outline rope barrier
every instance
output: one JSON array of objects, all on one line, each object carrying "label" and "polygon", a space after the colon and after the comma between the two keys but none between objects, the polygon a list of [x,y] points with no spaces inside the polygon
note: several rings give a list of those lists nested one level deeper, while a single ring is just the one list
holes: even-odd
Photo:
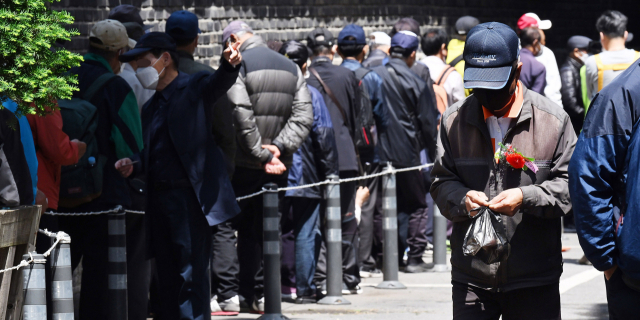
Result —
[{"label": "rope barrier", "polygon": [[[64,240],[66,241],[70,241],[70,236],[64,232],[60,231],[56,233],[50,232],[46,229],[39,229],[39,232],[57,240],[54,243],[43,255],[45,258],[49,256],[52,250],[57,246],[59,242]],[[28,252],[29,256],[29,260],[23,260],[16,266],[6,269],[0,270],[0,274],[5,272],[14,270],[18,270],[23,267],[25,267],[33,263],[45,263],[47,259],[34,259],[31,252]]]}]

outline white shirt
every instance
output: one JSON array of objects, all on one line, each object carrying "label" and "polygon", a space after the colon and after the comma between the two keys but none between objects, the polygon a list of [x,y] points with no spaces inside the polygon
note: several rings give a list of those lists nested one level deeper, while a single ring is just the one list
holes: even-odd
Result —
[{"label": "white shirt", "polygon": [[513,110],[517,107],[517,113],[513,114],[510,112],[506,115],[502,117],[498,118],[493,115],[487,116],[486,112],[485,115],[486,119],[485,120],[492,142],[494,145],[494,152],[500,148],[499,144],[503,141],[505,136],[513,121],[516,121],[522,109],[523,99],[519,97],[522,93],[519,85],[516,91],[516,100],[513,104],[518,103],[520,104],[518,106],[514,105],[510,108]]},{"label": "white shirt", "polygon": [[136,73],[130,64],[124,62],[123,67],[119,75],[119,76],[123,78],[129,85],[132,89],[136,97],[138,104],[139,112],[141,112],[142,108],[147,101],[154,95],[156,91],[154,90],[145,89],[141,84],[137,78]]},{"label": "white shirt", "polygon": [[[466,96],[462,76],[457,71],[453,70],[442,85],[447,94],[448,104],[450,106],[459,101],[464,100]],[[419,61],[424,64],[429,68],[430,76],[434,82],[438,81],[441,74],[447,65],[443,60],[435,56],[428,56]]]},{"label": "white shirt", "polygon": [[[631,49],[623,49],[625,50],[613,51],[603,51],[600,55],[603,65],[616,64],[622,64],[633,63],[636,59],[635,51]],[[593,99],[598,92],[598,70],[595,56],[591,56],[585,61],[586,69],[586,79],[589,99]],[[610,83],[620,74],[625,70],[613,71],[615,70],[605,70],[603,74],[603,88]]]},{"label": "white shirt", "polygon": [[538,61],[544,65],[546,69],[546,86],[544,90],[544,93],[546,97],[559,106],[562,107],[562,96],[560,91],[562,86],[559,71],[554,53],[550,49],[545,46],[541,46],[541,52],[534,58]]}]

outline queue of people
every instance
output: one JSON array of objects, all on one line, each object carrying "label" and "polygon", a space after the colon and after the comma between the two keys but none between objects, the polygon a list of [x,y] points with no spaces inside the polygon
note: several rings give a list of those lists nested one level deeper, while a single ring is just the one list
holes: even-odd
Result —
[{"label": "queue of people", "polygon": [[[469,15],[457,20],[453,40],[442,28],[430,28],[421,34],[420,24],[412,18],[401,18],[389,33],[374,32],[368,37],[362,27],[349,23],[336,36],[326,28],[315,28],[304,40],[269,44],[244,21],[232,21],[223,30],[220,66],[217,70],[194,61],[199,32],[197,15],[185,10],[171,13],[163,32],[149,32],[134,5],[119,5],[92,28],[83,64],[70,70],[80,82],[72,100],[59,100],[61,110],[44,117],[22,117],[16,130],[0,130],[3,146],[0,155],[0,198],[5,206],[40,204],[52,214],[43,216],[41,227],[66,231],[74,241],[71,251],[72,267],[83,264],[79,319],[106,319],[108,314],[108,222],[105,215],[58,216],[54,213],[105,212],[116,207],[144,211],[145,215],[127,214],[128,318],[145,320],[150,312],[158,319],[204,319],[212,315],[236,315],[244,310],[264,314],[263,248],[280,242],[283,298],[302,304],[314,303],[326,295],[325,197],[323,186],[279,192],[282,238],[263,240],[263,204],[260,196],[237,201],[236,197],[254,194],[269,182],[285,188],[325,181],[330,175],[345,179],[381,172],[386,164],[405,169],[434,161],[433,170],[397,172],[399,251],[399,262],[404,273],[428,272],[430,267],[422,258],[430,243],[434,204],[449,221],[454,319],[560,319],[561,221],[574,214],[575,226],[587,261],[605,273],[611,319],[627,319],[638,312],[639,284],[636,222],[633,215],[636,172],[634,164],[638,52],[628,49],[627,17],[616,11],[607,11],[596,21],[603,52],[587,36],[570,37],[568,58],[560,70],[545,38],[551,22],[529,12],[518,19],[516,31],[499,22],[482,23]],[[382,276],[382,178],[340,184],[343,294],[361,294],[361,278]],[[501,216],[510,245],[509,259],[490,264],[462,252],[462,241],[481,207]],[[2,120],[13,118],[9,100],[0,114]],[[74,123],[79,116],[92,119],[86,128]],[[343,58],[340,66],[333,63],[336,54]],[[517,153],[522,162],[508,160]]]}]

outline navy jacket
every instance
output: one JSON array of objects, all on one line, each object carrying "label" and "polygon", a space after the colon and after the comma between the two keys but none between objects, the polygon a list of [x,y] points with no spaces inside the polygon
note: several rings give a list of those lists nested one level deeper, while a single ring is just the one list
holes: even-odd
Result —
[{"label": "navy jacket", "polygon": [[[215,73],[200,72],[191,76],[182,73],[173,81],[180,81],[173,95],[180,95],[183,102],[179,105],[171,105],[167,119],[171,138],[203,211],[210,226],[229,220],[240,212],[231,183],[227,174],[224,156],[215,142],[212,132],[212,111],[210,107],[210,101],[214,101],[224,95],[235,82],[239,69],[231,66],[225,60]],[[142,117],[143,135],[145,139],[145,145],[149,145],[149,136],[148,132],[152,119],[151,109],[148,102],[143,108]],[[147,169],[149,160],[146,151],[131,157],[133,161],[140,160],[135,166],[136,173]],[[150,181],[154,177],[148,177]]]},{"label": "navy jacket", "polygon": [[[394,166],[402,167],[420,166],[420,151],[426,148],[430,159],[434,159],[436,150],[437,128],[439,113],[434,103],[434,98],[426,83],[408,67],[404,61],[394,58],[386,65],[377,67],[373,69],[383,80],[383,94],[387,120],[384,126],[378,126],[379,131],[380,161],[385,162],[390,161]],[[393,67],[396,72],[401,88],[397,88],[387,69],[387,65]],[[400,90],[405,92],[410,101],[408,106],[404,100]]]},{"label": "navy jacket", "polygon": [[[595,96],[589,109],[569,167],[569,184],[577,231],[581,245],[586,256],[596,269],[603,271],[617,265],[622,270],[624,282],[634,281],[637,288],[640,283],[640,215],[640,163],[640,135],[638,128],[640,117],[640,68],[638,60]],[[620,213],[623,217],[620,222]],[[616,230],[618,223],[620,227]]]},{"label": "navy jacket", "polygon": [[[288,187],[296,186],[315,183],[326,180],[327,176],[332,174],[339,175],[338,162],[338,153],[330,114],[322,94],[312,86],[308,85],[309,92],[311,94],[314,118],[311,132],[299,148],[293,155],[293,162],[289,169],[288,182]],[[319,199],[323,198],[322,190],[319,186],[304,189],[290,190],[286,192],[286,196],[293,197],[315,198]]]}]

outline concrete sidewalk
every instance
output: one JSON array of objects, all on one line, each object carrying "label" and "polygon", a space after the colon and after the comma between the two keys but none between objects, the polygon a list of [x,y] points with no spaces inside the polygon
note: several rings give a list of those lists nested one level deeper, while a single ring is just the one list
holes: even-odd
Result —
[{"label": "concrete sidewalk", "polygon": [[[364,279],[361,285],[364,292],[360,295],[349,295],[344,297],[352,303],[346,306],[299,305],[288,303],[282,303],[283,313],[291,319],[356,320],[432,319],[437,320],[452,319],[452,313],[450,273],[439,273],[409,274],[400,273],[400,281],[408,287],[406,290],[383,290],[372,288],[382,279]],[[563,234],[564,245],[572,249],[564,253],[564,271],[560,285],[562,308],[562,316],[563,320],[584,319],[608,319],[605,285],[603,275],[592,267],[577,264],[583,253],[579,245],[576,234]],[[212,317],[212,319],[258,319],[258,315],[243,313],[235,317]],[[431,256],[427,256],[424,261],[431,262]]]}]

